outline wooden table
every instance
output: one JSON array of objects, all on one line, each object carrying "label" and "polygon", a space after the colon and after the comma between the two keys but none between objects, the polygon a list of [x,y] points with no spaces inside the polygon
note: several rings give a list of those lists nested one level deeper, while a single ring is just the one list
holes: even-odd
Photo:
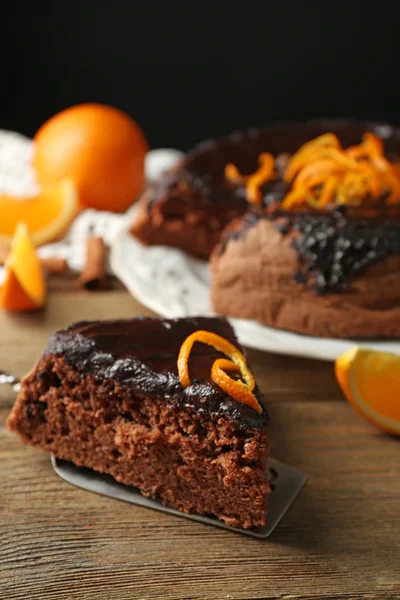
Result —
[{"label": "wooden table", "polygon": [[[356,415],[343,398],[334,378],[331,364],[252,351],[248,353],[256,377],[267,397],[272,421],[270,430],[274,457],[305,470],[309,475],[308,483],[269,540],[262,541],[101,497],[75,488],[62,481],[53,471],[47,454],[20,443],[17,437],[6,431],[5,420],[14,400],[14,393],[3,386],[0,392],[0,570],[0,600],[36,600],[215,599],[303,599],[400,599],[400,441],[380,433]],[[19,376],[28,370],[40,354],[50,333],[77,320],[133,316],[148,313],[120,287],[109,292],[89,293],[76,290],[73,283],[55,280],[46,313],[31,315],[0,314],[0,368]]]}]

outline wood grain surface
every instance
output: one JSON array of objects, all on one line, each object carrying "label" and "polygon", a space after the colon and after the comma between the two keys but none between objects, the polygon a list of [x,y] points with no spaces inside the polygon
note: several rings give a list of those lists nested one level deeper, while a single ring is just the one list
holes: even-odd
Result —
[{"label": "wood grain surface", "polygon": [[[271,416],[270,434],[276,458],[305,470],[309,475],[308,483],[269,540],[262,541],[101,497],[75,488],[62,481],[52,470],[48,455],[23,444],[6,430],[5,421],[14,400],[13,391],[0,386],[0,600],[75,600],[182,599],[248,600],[252,599],[321,600],[400,599],[400,448],[398,440],[380,433],[356,415],[344,399],[334,380],[332,364],[250,351],[249,356],[256,377],[267,398]],[[46,312],[33,315],[0,315],[0,368],[20,376],[32,367],[53,331],[81,319],[112,318],[151,314],[120,288],[107,292],[92,293],[79,291],[68,280],[55,281]]]}]

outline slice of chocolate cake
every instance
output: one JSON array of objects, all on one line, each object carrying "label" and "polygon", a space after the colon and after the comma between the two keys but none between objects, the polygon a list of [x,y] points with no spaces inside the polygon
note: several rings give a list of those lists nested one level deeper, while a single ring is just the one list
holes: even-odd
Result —
[{"label": "slice of chocolate cake", "polygon": [[[23,380],[18,398],[8,420],[9,429],[18,433],[25,442],[36,445],[62,459],[109,474],[122,483],[138,487],[144,494],[158,499],[165,504],[183,511],[215,516],[232,526],[247,528],[266,524],[268,486],[266,475],[268,448],[266,427],[269,416],[261,404],[261,395],[255,385],[232,329],[225,319],[199,318],[168,320],[140,318],[127,321],[81,322],[52,336],[42,357],[33,369]],[[236,347],[227,360],[225,355],[214,348],[215,338],[221,350]],[[191,346],[200,329],[199,342]],[[186,381],[182,377],[182,367],[186,372]],[[181,350],[179,373],[177,362]],[[245,384],[239,376],[241,370]]]}]

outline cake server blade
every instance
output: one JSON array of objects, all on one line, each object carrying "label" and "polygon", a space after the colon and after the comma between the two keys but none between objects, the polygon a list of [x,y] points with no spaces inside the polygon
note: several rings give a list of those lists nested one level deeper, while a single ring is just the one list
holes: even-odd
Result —
[{"label": "cake server blade", "polygon": [[61,478],[75,486],[109,497],[170,514],[206,524],[211,525],[258,538],[267,538],[273,531],[304,485],[307,479],[307,475],[298,469],[271,458],[268,465],[270,486],[272,490],[269,499],[267,522],[265,526],[246,530],[229,526],[216,518],[194,514],[187,514],[164,505],[159,501],[145,497],[135,488],[117,482],[111,476],[99,473],[87,468],[77,466],[69,462],[51,456],[51,460],[54,470]]}]

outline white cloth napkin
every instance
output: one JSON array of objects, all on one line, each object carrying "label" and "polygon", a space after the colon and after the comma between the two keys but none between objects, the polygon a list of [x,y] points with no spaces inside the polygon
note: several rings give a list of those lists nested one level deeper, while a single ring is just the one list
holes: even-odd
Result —
[{"label": "white cloth napkin", "polygon": [[[111,245],[114,240],[131,222],[135,207],[124,214],[119,214],[91,209],[82,212],[74,222],[65,237],[61,241],[40,247],[38,253],[41,257],[54,256],[66,259],[69,267],[73,270],[79,271],[83,268],[85,259],[85,241],[89,234],[101,236],[107,244]],[[33,141],[24,136],[10,131],[0,130],[0,194],[8,194],[18,197],[24,197],[34,195],[39,189],[34,172],[30,165],[34,149]],[[182,158],[183,153],[174,149],[156,149],[147,153],[145,161],[145,171],[147,181],[154,181],[166,170],[170,168]],[[4,269],[0,268],[0,283],[1,285]]]}]

